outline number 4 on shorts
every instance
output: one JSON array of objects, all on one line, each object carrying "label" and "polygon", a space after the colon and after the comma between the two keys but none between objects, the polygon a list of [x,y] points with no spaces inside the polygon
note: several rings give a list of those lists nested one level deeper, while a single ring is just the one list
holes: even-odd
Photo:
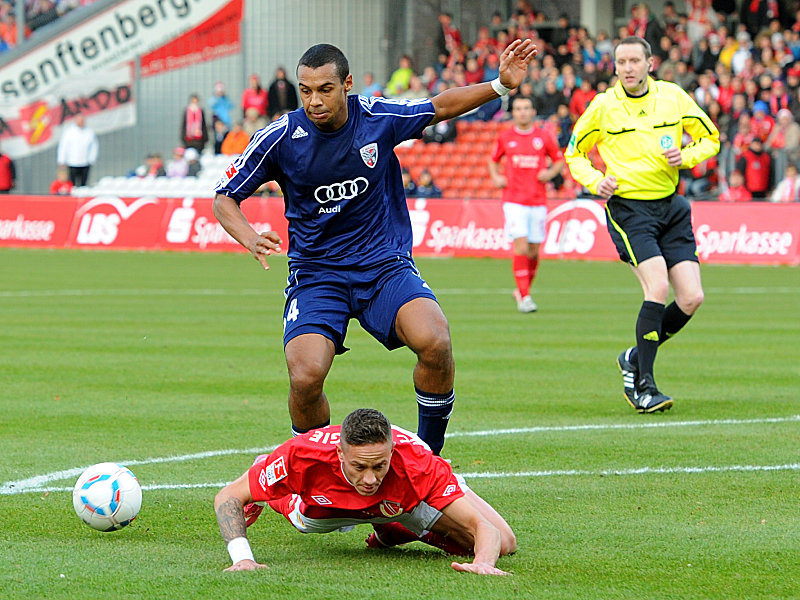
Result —
[{"label": "number 4 on shorts", "polygon": [[293,321],[297,320],[299,314],[299,310],[297,306],[297,299],[295,298],[290,302],[283,324],[284,330],[285,330],[287,323]]}]

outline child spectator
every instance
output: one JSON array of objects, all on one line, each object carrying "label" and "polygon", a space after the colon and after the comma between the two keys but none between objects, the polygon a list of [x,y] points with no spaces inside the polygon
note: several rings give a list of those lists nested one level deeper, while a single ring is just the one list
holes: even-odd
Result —
[{"label": "child spectator", "polygon": [[195,178],[202,168],[199,161],[200,154],[195,148],[187,148],[184,154],[184,159],[187,164],[187,176]]},{"label": "child spectator", "polygon": [[744,186],[744,177],[741,171],[735,170],[730,174],[729,188],[720,194],[719,199],[722,202],[747,202],[752,200],[752,193]]},{"label": "child spectator", "polygon": [[51,195],[70,195],[73,188],[73,184],[69,178],[69,173],[66,167],[61,166],[57,168],[56,178],[51,182],[49,190]]},{"label": "child spectator", "polygon": [[186,177],[188,173],[188,164],[184,157],[186,149],[183,147],[176,147],[173,152],[173,159],[169,164],[166,170],[166,176],[172,178],[179,178]]}]

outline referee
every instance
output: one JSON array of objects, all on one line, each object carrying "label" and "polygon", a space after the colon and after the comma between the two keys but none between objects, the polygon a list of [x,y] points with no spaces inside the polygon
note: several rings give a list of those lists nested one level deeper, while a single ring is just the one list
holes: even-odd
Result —
[{"label": "referee", "polygon": [[[681,87],[669,82],[656,81],[647,74],[654,68],[651,47],[643,38],[633,36],[622,39],[615,48],[616,84],[604,93],[598,94],[575,124],[565,157],[573,177],[592,192],[608,200],[606,207],[608,230],[622,260],[629,263],[641,285],[644,297],[636,322],[636,345],[622,352],[616,360],[623,377],[625,398],[640,414],[668,410],[674,401],[656,388],[653,368],[659,345],[674,335],[688,322],[704,298],[689,205],[686,199],[676,193],[680,169],[689,169],[719,152],[719,132],[708,117]],[[595,145],[606,166],[605,174],[593,167],[587,155]],[[693,140],[681,149],[683,134],[689,134]],[[670,283],[674,293],[674,301],[667,305]]]}]

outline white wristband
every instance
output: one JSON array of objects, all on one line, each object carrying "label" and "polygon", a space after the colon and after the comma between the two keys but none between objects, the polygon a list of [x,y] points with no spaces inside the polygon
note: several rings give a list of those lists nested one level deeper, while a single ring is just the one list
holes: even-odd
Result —
[{"label": "white wristband", "polygon": [[491,86],[496,93],[501,97],[506,95],[512,90],[503,85],[498,77],[490,82]]},{"label": "white wristband", "polygon": [[231,540],[226,546],[233,564],[235,564],[242,560],[248,559],[254,561],[254,557],[248,540],[246,537],[238,537]]}]

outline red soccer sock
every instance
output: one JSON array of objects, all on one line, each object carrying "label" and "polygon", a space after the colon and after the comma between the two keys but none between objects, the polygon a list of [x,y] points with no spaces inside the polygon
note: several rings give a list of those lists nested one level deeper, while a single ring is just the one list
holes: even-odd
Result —
[{"label": "red soccer sock", "polygon": [[534,279],[535,279],[539,264],[539,258],[538,256],[532,259],[530,258],[527,259],[528,265],[528,269],[530,274],[529,277],[529,288],[533,283]]},{"label": "red soccer sock", "polygon": [[379,541],[382,546],[388,547],[400,545],[419,540],[419,537],[399,523],[395,522],[391,522],[383,524],[372,524]]},{"label": "red soccer sock", "polygon": [[469,556],[473,554],[473,550],[465,548],[455,541],[440,534],[432,532],[428,532],[418,539],[427,544],[443,550],[449,554],[460,556]]},{"label": "red soccer sock", "polygon": [[529,267],[529,261],[526,255],[514,255],[512,259],[512,269],[518,292],[519,292],[521,297],[528,295],[531,281],[531,273]]}]

